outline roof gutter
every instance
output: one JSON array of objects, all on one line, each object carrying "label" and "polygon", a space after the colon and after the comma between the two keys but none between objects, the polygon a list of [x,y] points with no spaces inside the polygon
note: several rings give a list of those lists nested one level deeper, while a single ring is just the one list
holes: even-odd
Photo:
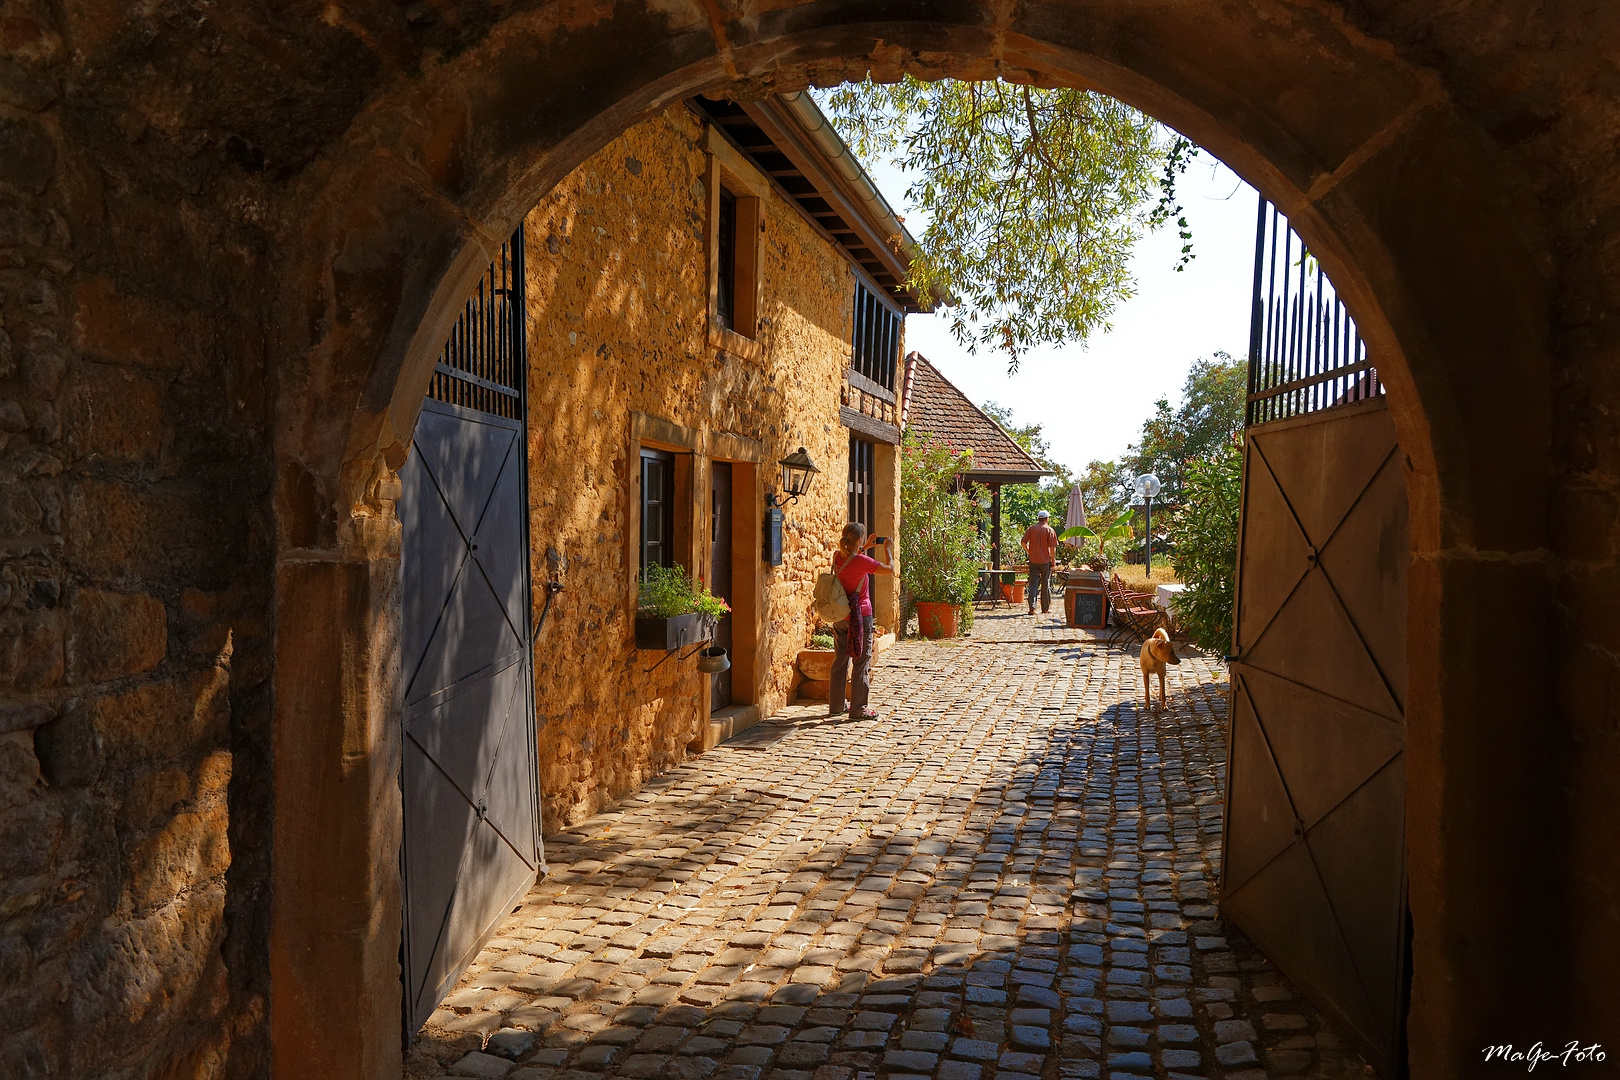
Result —
[{"label": "roof gutter", "polygon": [[917,247],[916,242],[839,134],[808,92],[796,91],[778,96],[803,129],[815,142],[825,158],[836,168],[872,217],[887,229],[889,236],[896,237],[903,253],[909,258]]},{"label": "roof gutter", "polygon": [[[866,246],[904,280],[911,260],[920,248],[832,124],[807,92],[793,92],[743,106],[783,151],[794,157],[791,142],[803,141],[802,151],[814,159],[800,162],[801,167],[820,172],[837,191],[838,198],[860,219],[849,224],[866,235]],[[936,294],[914,298],[923,311],[949,301]]]}]

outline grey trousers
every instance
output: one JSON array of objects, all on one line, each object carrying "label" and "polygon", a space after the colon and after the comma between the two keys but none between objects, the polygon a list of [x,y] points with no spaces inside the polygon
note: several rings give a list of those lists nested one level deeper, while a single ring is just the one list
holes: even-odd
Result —
[{"label": "grey trousers", "polygon": [[1029,565],[1026,597],[1029,612],[1033,614],[1035,606],[1037,587],[1039,588],[1042,613],[1049,612],[1051,604],[1050,585],[1052,563],[1033,563]]},{"label": "grey trousers", "polygon": [[[851,709],[863,709],[869,701],[873,643],[873,616],[855,614],[848,620],[834,624],[835,654],[830,677],[829,712],[835,714],[844,712],[846,708],[846,683],[849,689],[847,707]],[[862,655],[854,660],[853,678],[850,669],[852,659],[849,648],[850,623],[855,623],[861,636]]]}]

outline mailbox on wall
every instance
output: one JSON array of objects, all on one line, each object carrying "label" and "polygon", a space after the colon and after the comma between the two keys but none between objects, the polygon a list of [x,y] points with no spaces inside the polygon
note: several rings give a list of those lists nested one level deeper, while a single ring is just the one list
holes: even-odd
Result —
[{"label": "mailbox on wall", "polygon": [[763,537],[762,552],[766,563],[772,567],[780,566],[783,560],[782,543],[783,510],[777,508],[771,508],[766,511],[763,526]]}]

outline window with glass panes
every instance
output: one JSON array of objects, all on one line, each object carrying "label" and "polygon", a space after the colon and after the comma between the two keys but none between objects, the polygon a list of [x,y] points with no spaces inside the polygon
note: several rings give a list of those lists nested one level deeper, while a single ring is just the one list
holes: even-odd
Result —
[{"label": "window with glass panes", "polygon": [[901,341],[902,313],[863,282],[857,281],[855,293],[852,361],[851,366],[856,372],[888,390],[894,390]]},{"label": "window with glass panes", "polygon": [[645,579],[647,567],[654,565],[668,567],[674,565],[673,537],[674,455],[661,450],[641,449],[640,557],[640,576]]}]

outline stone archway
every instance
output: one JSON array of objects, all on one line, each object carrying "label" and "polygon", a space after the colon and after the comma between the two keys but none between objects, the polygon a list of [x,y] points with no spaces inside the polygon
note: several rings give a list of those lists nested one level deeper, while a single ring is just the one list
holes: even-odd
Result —
[{"label": "stone archway", "polygon": [[[1464,628],[1485,621],[1491,600],[1476,585],[1481,571],[1536,576],[1540,526],[1503,533],[1519,493],[1537,486],[1547,425],[1544,290],[1524,223],[1535,217],[1522,192],[1502,180],[1490,145],[1459,111],[1436,74],[1409,65],[1332,14],[1270,3],[1189,17],[1172,5],[1119,12],[1057,4],[969,5],[876,25],[853,22],[839,6],[806,4],[731,22],[621,13],[567,26],[539,13],[510,21],[436,79],[403,88],[363,131],[391,131],[392,141],[357,140],[335,155],[330,186],[310,197],[317,226],[307,231],[298,283],[327,277],[333,330],[311,343],[311,394],[292,387],[281,407],[306,425],[280,445],[282,458],[315,476],[341,526],[320,573],[362,575],[370,584],[363,616],[379,629],[392,624],[387,477],[402,457],[446,320],[497,238],[554,182],[619,129],[673,100],[705,89],[788,90],[862,71],[1057,81],[1105,90],[1167,121],[1215,152],[1281,205],[1342,287],[1381,362],[1407,462],[1415,549],[1412,629],[1414,686],[1442,687],[1485,662]],[[1457,940],[1507,933],[1506,911],[1457,911],[1456,888],[1479,895],[1453,867],[1483,838],[1448,839],[1474,785],[1493,781],[1443,748],[1456,725],[1488,722],[1474,710],[1458,712],[1448,691],[1414,694],[1410,841],[1416,967],[1411,1038],[1418,1075],[1446,1075],[1505,1017],[1481,1013],[1481,987],[1534,976],[1533,957],[1482,965]],[[391,953],[392,885],[386,863],[371,875],[375,987]],[[377,852],[391,852],[394,826],[383,784],[367,804]],[[345,304],[366,315],[372,334],[361,340],[336,325]],[[283,608],[311,563],[296,557],[283,561]],[[299,1022],[277,997],[275,1038],[280,1052]],[[393,760],[387,732],[370,712],[377,762]],[[1508,425],[1528,437],[1507,455],[1498,434]],[[336,992],[349,979],[329,969],[318,977]],[[280,685],[294,678],[297,658],[284,653]],[[1489,710],[1529,707],[1507,695]],[[1510,400],[1494,391],[1501,384],[1524,388]],[[280,942],[295,928],[284,914]],[[346,278],[356,298],[337,295]]]},{"label": "stone archway", "polygon": [[[1613,604],[1620,488],[1615,436],[1620,183],[1604,165],[1620,109],[1604,82],[1620,16],[1510,5],[1257,0],[1194,7],[1165,0],[965,0],[961,3],[551,4],[499,17],[472,5],[364,0],[291,19],[275,10],[179,15],[12,1],[0,9],[0,247],[7,247],[0,359],[29,408],[3,417],[9,437],[68,447],[60,461],[29,459],[6,477],[15,534],[31,536],[10,663],[4,732],[29,731],[58,809],[113,835],[110,806],[168,772],[121,756],[136,736],[199,759],[186,811],[163,828],[117,825],[128,856],[101,838],[52,859],[91,867],[93,916],[43,920],[49,890],[25,896],[41,967],[22,977],[40,1002],[71,954],[126,989],[73,1013],[75,1052],[202,1061],[237,1053],[248,1072],[268,1040],[279,1072],[385,1076],[397,1069],[397,750],[391,730],[397,627],[395,481],[442,333],[467,286],[526,208],[590,152],[636,119],[697,90],[776,91],[861,74],[1024,78],[1097,87],[1153,113],[1221,156],[1282,206],[1343,289],[1388,378],[1413,504],[1410,847],[1415,973],[1411,1026],[1415,1075],[1459,1076],[1485,1043],[1602,1037],[1620,934],[1620,850],[1605,801],[1620,773]],[[195,1015],[147,1005],[156,982],[169,1002],[230,1001]],[[126,858],[137,881],[133,909],[117,907]],[[162,728],[153,718],[189,709],[191,727]],[[181,873],[163,853],[202,850]]]}]

